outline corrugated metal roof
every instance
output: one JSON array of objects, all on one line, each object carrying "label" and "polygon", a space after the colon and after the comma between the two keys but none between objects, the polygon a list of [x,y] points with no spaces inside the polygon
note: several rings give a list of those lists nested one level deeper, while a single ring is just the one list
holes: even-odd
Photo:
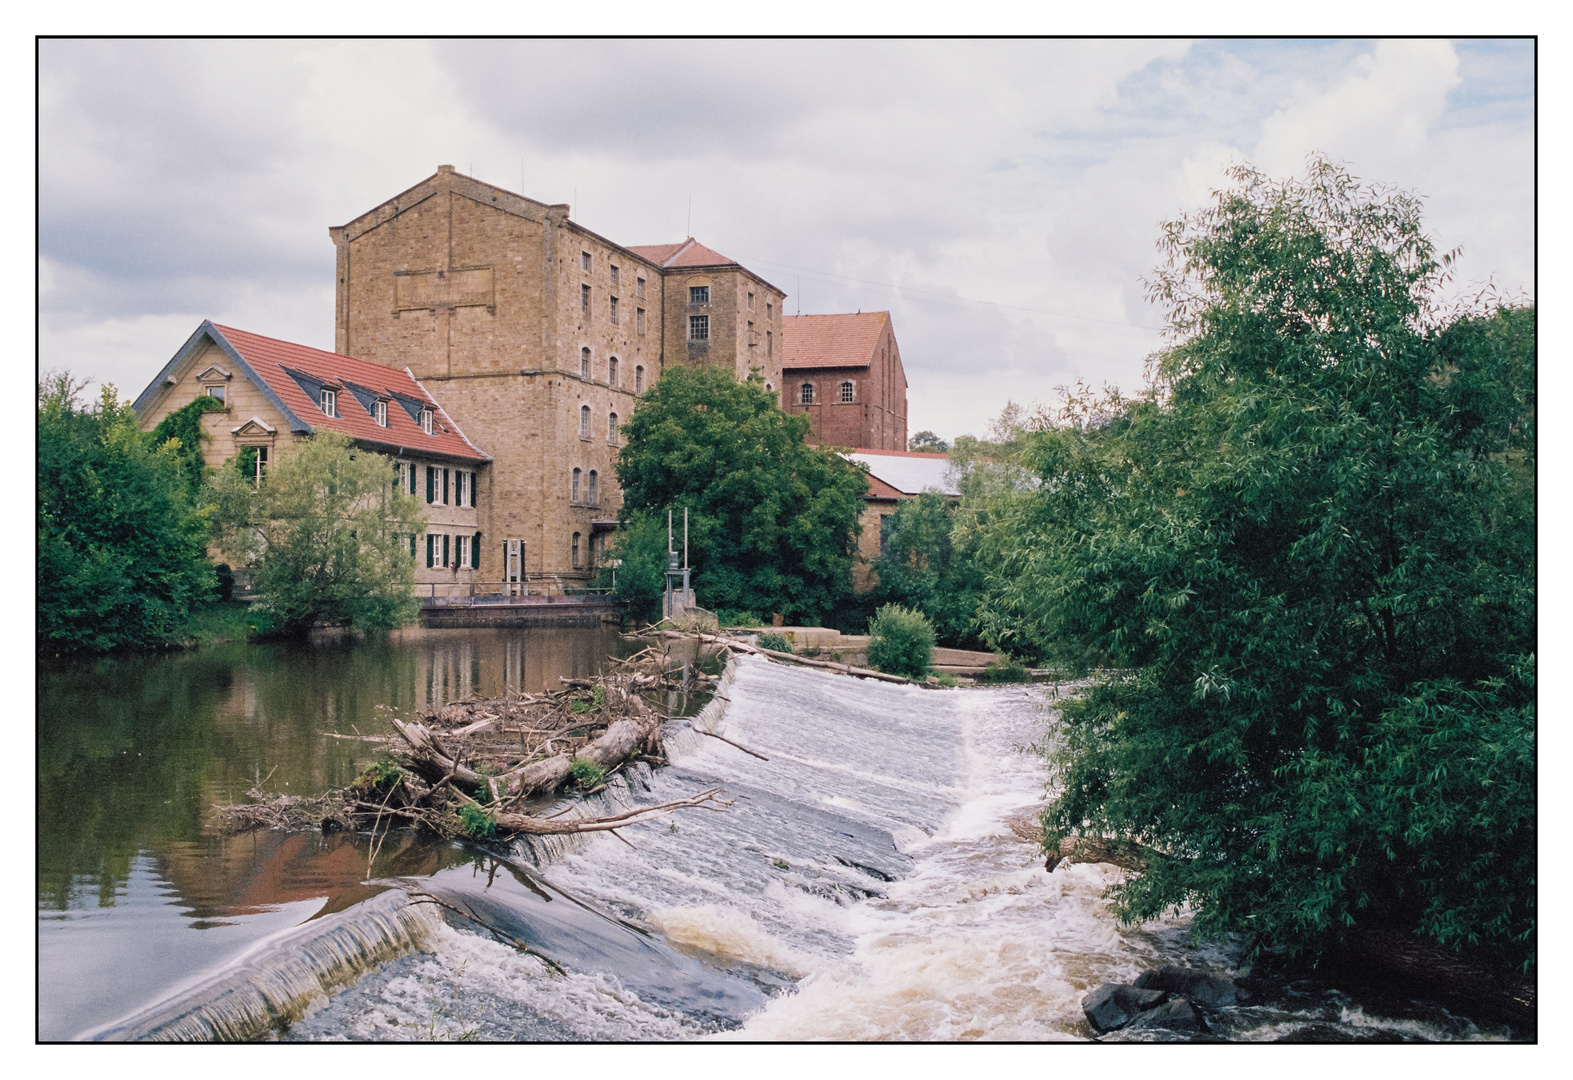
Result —
[{"label": "corrugated metal roof", "polygon": [[948,495],[960,495],[958,479],[947,455],[865,449],[858,449],[842,454],[848,459],[866,465],[872,477],[905,495],[915,495],[924,491],[935,490]]}]

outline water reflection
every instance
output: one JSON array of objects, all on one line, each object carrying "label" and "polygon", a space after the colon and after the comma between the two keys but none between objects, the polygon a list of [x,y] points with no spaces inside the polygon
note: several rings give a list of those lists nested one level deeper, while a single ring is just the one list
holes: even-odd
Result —
[{"label": "water reflection", "polygon": [[[559,679],[594,675],[614,656],[641,648],[604,629],[418,629],[372,639],[218,647],[159,657],[112,658],[40,668],[38,685],[37,900],[40,917],[40,1033],[46,1038],[69,1037],[111,1009],[200,964],[221,938],[241,945],[289,911],[291,923],[354,902],[366,871],[366,846],[360,839],[259,833],[225,839],[206,829],[212,805],[243,800],[247,790],[266,780],[267,790],[308,794],[346,784],[379,753],[382,744],[356,737],[390,734],[390,719],[466,697],[559,688]],[[445,846],[390,839],[377,865],[378,874],[430,874],[453,857]],[[104,963],[122,967],[127,985],[115,993],[86,984],[105,981]],[[192,929],[223,931],[199,946]]]}]

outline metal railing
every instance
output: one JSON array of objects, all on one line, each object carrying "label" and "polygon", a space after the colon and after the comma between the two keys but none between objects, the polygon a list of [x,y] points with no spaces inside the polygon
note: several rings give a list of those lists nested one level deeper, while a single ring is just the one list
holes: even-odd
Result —
[{"label": "metal railing", "polygon": [[586,602],[611,597],[612,589],[564,584],[558,575],[532,573],[523,581],[462,581],[417,583],[413,590],[423,606],[469,606],[493,604]]}]

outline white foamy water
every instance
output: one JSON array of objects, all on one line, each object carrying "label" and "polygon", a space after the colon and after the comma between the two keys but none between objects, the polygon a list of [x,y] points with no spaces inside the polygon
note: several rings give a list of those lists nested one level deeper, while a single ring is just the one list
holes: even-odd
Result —
[{"label": "white foamy water", "polygon": [[[1042,685],[939,691],[856,680],[743,658],[723,684],[724,698],[698,722],[770,759],[762,761],[718,740],[682,732],[669,739],[670,768],[635,771],[620,803],[665,802],[720,784],[734,804],[726,814],[695,810],[623,831],[629,845],[603,834],[573,845],[538,847],[539,877],[518,866],[443,871],[421,886],[472,908],[563,965],[566,975],[481,934],[445,925],[428,936],[425,950],[384,965],[293,1028],[290,1038],[612,1040],[1065,1040],[1089,1037],[1079,1004],[1089,990],[1168,962],[1232,973],[1239,958],[1228,946],[1192,944],[1183,917],[1129,928],[1112,917],[1101,895],[1121,872],[1106,866],[1070,866],[1046,874],[1038,847],[1013,833],[1011,820],[1030,819],[1044,798],[1045,762],[1025,747],[1042,741],[1056,719]],[[1302,1013],[1243,1009],[1224,1037],[1273,1040],[1308,1030],[1405,1039],[1480,1038],[1473,1025],[1444,1016],[1442,1025],[1372,1018],[1349,1006],[1321,1004]]]}]

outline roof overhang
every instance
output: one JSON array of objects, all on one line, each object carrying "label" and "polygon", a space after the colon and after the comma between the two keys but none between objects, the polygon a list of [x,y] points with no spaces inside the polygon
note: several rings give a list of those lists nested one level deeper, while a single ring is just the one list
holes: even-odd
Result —
[{"label": "roof overhang", "polygon": [[224,354],[288,422],[290,431],[301,434],[311,434],[313,427],[300,418],[283,402],[269,385],[211,322],[205,319],[188,340],[133,403],[133,408],[140,422],[146,411],[167,386],[175,383],[174,374],[208,343],[217,346]]}]

